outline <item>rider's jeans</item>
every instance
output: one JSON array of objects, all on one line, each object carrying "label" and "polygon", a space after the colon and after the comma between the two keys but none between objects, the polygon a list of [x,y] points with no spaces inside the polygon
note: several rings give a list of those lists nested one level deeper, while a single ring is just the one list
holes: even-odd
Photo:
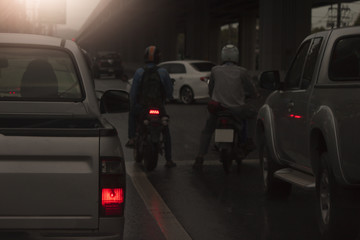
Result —
[{"label": "rider's jeans", "polygon": [[199,152],[198,155],[200,156],[204,156],[208,151],[213,132],[215,131],[216,125],[217,117],[215,114],[209,113],[209,116],[206,122],[206,124],[204,128],[201,133],[200,142]]}]

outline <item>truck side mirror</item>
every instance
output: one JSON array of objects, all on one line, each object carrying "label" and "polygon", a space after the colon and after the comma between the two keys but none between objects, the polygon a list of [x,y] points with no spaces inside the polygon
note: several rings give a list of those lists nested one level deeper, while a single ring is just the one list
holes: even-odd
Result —
[{"label": "truck side mirror", "polygon": [[260,74],[260,87],[265,89],[272,90],[279,90],[281,85],[280,82],[280,75],[279,71],[265,71]]},{"label": "truck side mirror", "polygon": [[100,100],[100,109],[101,113],[119,113],[128,112],[130,108],[129,94],[125,91],[121,90],[107,90],[102,96]]}]

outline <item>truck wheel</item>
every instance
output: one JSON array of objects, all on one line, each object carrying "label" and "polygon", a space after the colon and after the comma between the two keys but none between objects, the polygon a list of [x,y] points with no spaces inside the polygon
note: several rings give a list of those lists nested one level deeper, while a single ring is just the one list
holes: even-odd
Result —
[{"label": "truck wheel", "polygon": [[144,161],[144,165],[146,170],[151,171],[156,168],[158,160],[158,154],[159,148],[158,143],[154,143],[148,142],[144,147],[144,157],[143,155]]},{"label": "truck wheel", "polygon": [[232,164],[232,159],[231,152],[227,149],[221,149],[220,154],[220,159],[223,165],[223,168],[226,174],[228,174],[230,172]]},{"label": "truck wheel", "polygon": [[332,240],[339,239],[356,239],[359,231],[358,228],[359,207],[354,205],[358,205],[359,193],[359,189],[345,189],[338,185],[328,163],[328,156],[326,152],[321,155],[321,161],[316,178],[316,191],[318,206],[318,222],[322,239]]},{"label": "truck wheel", "polygon": [[269,152],[267,144],[265,138],[264,138],[260,144],[259,149],[259,158],[261,166],[262,172],[263,185],[265,194],[269,197],[284,198],[288,197],[291,192],[292,185],[279,179],[274,177],[274,173],[278,170],[282,168],[281,165],[277,164],[272,158]]}]

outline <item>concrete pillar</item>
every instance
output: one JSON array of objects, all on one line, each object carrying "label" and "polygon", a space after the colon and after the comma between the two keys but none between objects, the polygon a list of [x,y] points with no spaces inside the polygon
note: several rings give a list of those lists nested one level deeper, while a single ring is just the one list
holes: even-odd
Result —
[{"label": "concrete pillar", "polygon": [[210,12],[208,2],[207,0],[200,0],[198,1],[193,1],[191,7],[189,6],[190,11],[187,19],[186,30],[185,35],[186,35],[185,39],[186,43],[185,45],[186,49],[185,52],[186,58],[196,59],[200,59],[209,60],[209,46],[211,41],[209,31],[210,33]]},{"label": "concrete pillar", "polygon": [[259,0],[260,10],[259,14],[260,18],[260,70],[277,70],[286,71],[288,68],[300,42],[311,32],[311,14],[312,0]]},{"label": "concrete pillar", "polygon": [[163,61],[176,60],[177,56],[177,40],[178,30],[176,27],[176,19],[171,15],[171,11],[170,13],[166,12],[164,12],[161,17],[161,18],[157,24],[158,28],[157,36],[158,42],[158,46],[160,47],[161,53],[161,60]]},{"label": "concrete pillar", "polygon": [[256,22],[257,20],[257,12],[254,11],[240,16],[239,21],[239,39],[238,37],[239,42],[238,46],[240,55],[239,60],[240,65],[250,70],[255,70],[256,53],[255,53],[257,42]]},{"label": "concrete pillar", "polygon": [[219,64],[220,62],[220,53],[221,49],[220,42],[220,25],[212,22],[211,26],[209,30],[209,54],[209,59],[207,60],[214,62],[215,64]]}]

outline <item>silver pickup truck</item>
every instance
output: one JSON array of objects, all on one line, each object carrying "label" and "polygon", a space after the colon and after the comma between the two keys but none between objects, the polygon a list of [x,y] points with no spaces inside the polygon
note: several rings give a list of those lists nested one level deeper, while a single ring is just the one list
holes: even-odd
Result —
[{"label": "silver pickup truck", "polygon": [[128,96],[126,92],[114,91],[105,92],[100,101],[95,92],[94,84],[84,51],[79,48],[75,42],[46,36],[0,33],[0,216],[0,235],[5,232],[24,231],[37,237],[50,237],[54,239],[64,239],[68,237],[80,239],[98,238],[103,239],[122,239],[124,227],[124,213],[126,188],[125,179],[125,169],[123,153],[116,129],[103,118],[101,113],[128,111]]},{"label": "silver pickup truck", "polygon": [[280,81],[279,71],[271,71],[263,72],[260,76],[260,84],[264,89],[276,90],[269,95],[265,103],[259,111],[257,121],[257,135],[264,187],[266,194],[271,197],[283,197],[289,194],[293,184],[311,189],[316,189],[318,206],[317,212],[320,231],[323,239],[355,239],[359,230],[360,175],[360,106],[360,26],[350,28],[336,29],[312,34],[303,41],[285,77],[284,81]]}]

